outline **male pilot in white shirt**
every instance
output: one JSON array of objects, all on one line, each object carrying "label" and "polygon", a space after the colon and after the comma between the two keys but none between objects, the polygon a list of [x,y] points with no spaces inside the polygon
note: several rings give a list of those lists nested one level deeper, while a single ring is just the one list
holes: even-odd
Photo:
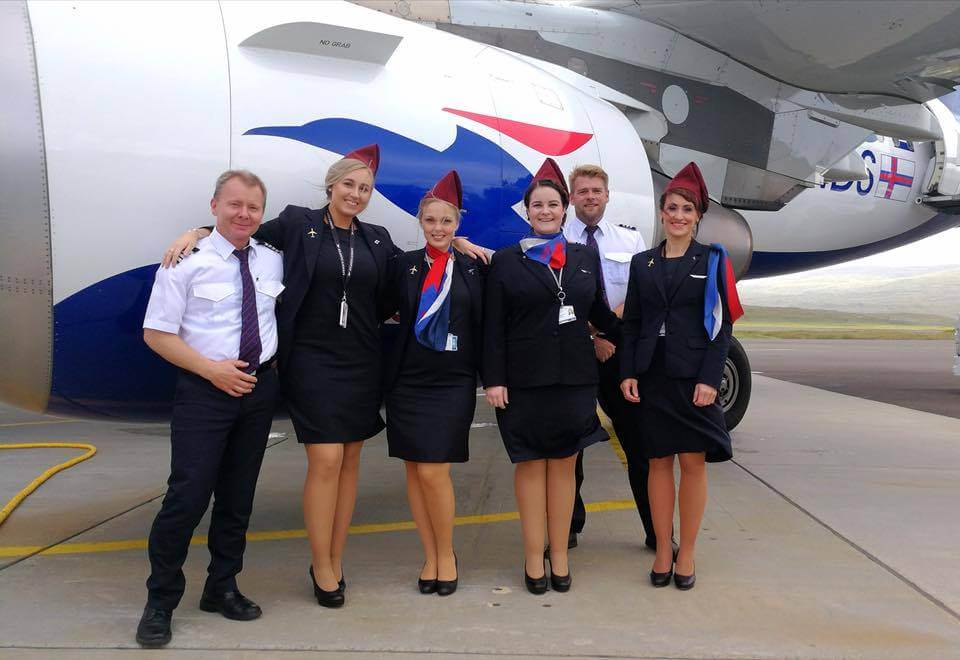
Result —
[{"label": "male pilot in white shirt", "polygon": [[180,368],[171,421],[171,470],[166,495],[150,532],[148,550],[152,571],[147,581],[148,599],[135,636],[140,645],[157,648],[170,642],[172,613],[184,593],[185,580],[182,568],[193,532],[214,496],[208,543],[211,557],[200,608],[236,620],[252,620],[262,615],[259,607],[239,592],[235,577],[241,570],[248,520],[277,397],[278,383],[274,357],[277,347],[275,304],[283,285],[282,257],[275,249],[251,240],[263,217],[266,191],[261,179],[245,170],[231,170],[219,176],[210,205],[217,224],[212,234],[198,243],[197,250],[178,267],[158,269],[143,325],[145,342],[164,359]]},{"label": "male pilot in white shirt", "polygon": [[[608,175],[601,167],[594,165],[580,165],[569,174],[570,200],[576,214],[566,220],[563,230],[566,241],[593,246],[599,252],[604,294],[609,306],[618,316],[622,316],[632,256],[647,249],[640,232],[631,227],[615,224],[604,216],[609,197]],[[600,383],[598,389],[598,401],[602,409],[610,418],[628,461],[628,478],[646,535],[645,545],[655,550],[656,542],[647,492],[648,461],[644,454],[639,433],[639,406],[624,400],[619,387],[619,364],[615,344],[599,335],[594,335],[595,354],[600,364]],[[568,546],[576,547],[578,533],[582,532],[586,514],[580,491],[583,480],[582,451],[576,463],[577,492]]]}]

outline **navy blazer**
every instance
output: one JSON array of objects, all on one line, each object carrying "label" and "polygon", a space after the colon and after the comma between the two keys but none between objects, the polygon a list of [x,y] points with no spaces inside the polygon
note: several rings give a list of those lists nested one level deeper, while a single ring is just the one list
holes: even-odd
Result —
[{"label": "navy blazer", "polygon": [[595,248],[568,242],[562,281],[566,304],[575,306],[576,321],[558,324],[560,304],[557,298],[557,285],[547,266],[525,256],[518,244],[501,249],[494,256],[485,287],[484,320],[484,354],[482,364],[483,386],[534,387],[553,385],[590,385],[599,383],[598,365],[587,321],[616,340],[620,335],[620,322],[604,301],[600,283],[599,259]]},{"label": "navy blazer", "polygon": [[[319,252],[327,207],[312,209],[289,205],[274,219],[262,224],[254,235],[256,239],[274,246],[283,252],[284,281],[285,287],[281,300],[276,309],[277,317],[279,345],[278,353],[281,369],[289,357],[293,344],[296,318],[312,280]],[[374,257],[378,272],[378,282],[376,292],[377,313],[381,319],[393,314],[389,307],[388,284],[394,277],[397,258],[403,252],[394,245],[388,232],[384,227],[366,223],[354,218],[360,236],[368,245]],[[341,286],[338,280],[330,285]]]},{"label": "navy blazer", "polygon": [[[392,284],[395,306],[399,313],[399,334],[387,360],[384,372],[384,390],[388,391],[396,381],[408,347],[412,341],[417,341],[413,336],[413,328],[418,310],[423,278],[426,269],[425,248],[402,253],[398,258],[395,278]],[[455,259],[452,287],[466,287],[471,299],[471,327],[474,343],[474,363],[478,368],[482,345],[482,313],[484,264],[472,258],[454,251],[453,255]]]},{"label": "navy blazer", "polygon": [[719,334],[711,342],[704,327],[704,301],[709,248],[694,240],[679,264],[668,291],[665,286],[662,251],[665,241],[655,248],[636,254],[632,260],[623,316],[623,341],[620,350],[621,379],[640,378],[649,368],[657,343],[661,326],[665,324],[666,332],[664,338],[666,375],[675,378],[690,378],[719,389],[724,365],[729,347],[732,329],[723,286],[719,287],[723,303],[723,319]]}]

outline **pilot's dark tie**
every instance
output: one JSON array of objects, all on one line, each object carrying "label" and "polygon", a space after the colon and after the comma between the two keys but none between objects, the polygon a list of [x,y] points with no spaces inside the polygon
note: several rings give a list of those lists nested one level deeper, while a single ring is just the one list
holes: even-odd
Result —
[{"label": "pilot's dark tie", "polygon": [[604,301],[609,307],[609,302],[606,294],[602,266],[602,261],[599,255],[599,247],[595,236],[598,226],[594,225],[590,226],[586,226],[587,237],[586,241],[586,245],[593,247],[597,251],[598,259],[595,267],[598,269],[601,293]]},{"label": "pilot's dark tie", "polygon": [[249,248],[242,250],[234,250],[233,254],[237,257],[240,263],[242,286],[241,333],[238,359],[247,362],[249,366],[244,370],[248,373],[253,373],[258,369],[260,356],[262,348],[259,331],[258,315],[256,301],[256,292],[248,264]]}]

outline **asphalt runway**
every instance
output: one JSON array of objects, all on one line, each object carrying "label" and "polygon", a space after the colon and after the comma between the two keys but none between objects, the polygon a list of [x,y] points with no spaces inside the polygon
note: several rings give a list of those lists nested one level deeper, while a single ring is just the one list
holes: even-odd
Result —
[{"label": "asphalt runway", "polygon": [[769,377],[871,400],[960,419],[960,378],[952,374],[955,345],[952,340],[770,340],[746,339],[741,341],[747,350],[752,370]]}]

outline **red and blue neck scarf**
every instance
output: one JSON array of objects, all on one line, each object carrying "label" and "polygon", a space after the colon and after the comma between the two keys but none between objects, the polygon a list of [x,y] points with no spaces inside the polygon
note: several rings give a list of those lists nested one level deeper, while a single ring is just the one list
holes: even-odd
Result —
[{"label": "red and blue neck scarf", "polygon": [[448,337],[451,301],[450,294],[455,260],[450,249],[445,253],[427,244],[426,255],[432,262],[422,285],[414,331],[417,341],[424,346],[435,351],[445,351]]},{"label": "red and blue neck scarf", "polygon": [[531,232],[518,242],[525,256],[555,269],[560,269],[565,265],[567,243],[562,232],[550,235],[538,235]]},{"label": "red and blue neck scarf", "polygon": [[[723,304],[725,300],[729,322],[733,323],[744,314],[736,288],[736,282],[731,262],[725,249],[720,243],[714,243],[710,245],[705,288],[704,323],[707,334],[711,341],[719,334],[724,315]],[[722,286],[724,296],[720,291]]]}]

